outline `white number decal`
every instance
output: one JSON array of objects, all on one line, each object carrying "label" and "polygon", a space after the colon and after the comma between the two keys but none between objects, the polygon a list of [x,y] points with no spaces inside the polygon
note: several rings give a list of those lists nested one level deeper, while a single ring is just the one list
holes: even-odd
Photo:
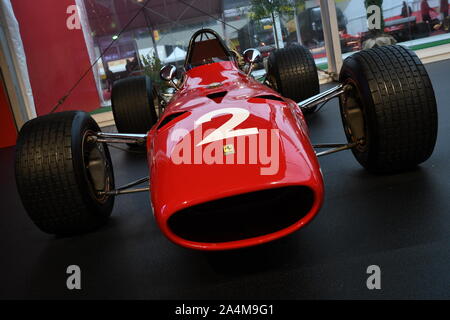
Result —
[{"label": "white number decal", "polygon": [[258,134],[258,130],[259,129],[255,128],[232,130],[236,127],[242,123],[248,118],[250,114],[248,110],[240,108],[224,108],[222,109],[218,109],[203,115],[195,123],[196,127],[197,126],[210,121],[215,116],[223,114],[232,114],[232,118],[220,127],[218,128],[202,140],[202,141],[196,145],[200,146],[204,144],[229,138],[248,135]]}]

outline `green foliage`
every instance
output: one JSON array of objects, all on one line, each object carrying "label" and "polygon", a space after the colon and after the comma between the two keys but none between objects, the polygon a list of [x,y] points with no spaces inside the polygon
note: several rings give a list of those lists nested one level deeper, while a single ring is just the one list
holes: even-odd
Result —
[{"label": "green foliage", "polygon": [[159,90],[164,91],[165,91],[165,89],[169,87],[167,83],[160,78],[160,71],[163,65],[161,61],[156,55],[150,56],[150,54],[145,55],[147,56],[142,56],[142,61],[144,68],[144,74],[150,77],[154,86],[156,86]]},{"label": "green foliage", "polygon": [[292,13],[295,9],[295,7],[304,7],[305,0],[251,0],[250,18],[254,20],[258,20],[270,16],[272,12],[277,12],[281,14],[287,14]]}]

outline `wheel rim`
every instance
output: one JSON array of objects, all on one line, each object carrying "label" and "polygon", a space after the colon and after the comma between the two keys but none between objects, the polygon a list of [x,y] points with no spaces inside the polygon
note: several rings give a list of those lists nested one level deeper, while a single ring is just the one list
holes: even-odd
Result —
[{"label": "wheel rim", "polygon": [[104,143],[97,143],[93,131],[88,131],[84,134],[82,143],[83,163],[85,170],[85,176],[88,182],[90,196],[100,203],[104,203],[111,197],[107,193],[113,189],[113,179],[112,166],[106,154],[106,147]]},{"label": "wheel rim", "polygon": [[365,119],[366,116],[364,112],[363,105],[360,93],[355,83],[350,79],[348,79],[344,87],[345,91],[341,98],[341,113],[343,121],[344,130],[349,142],[356,143],[355,149],[360,152],[364,152],[368,150],[369,137],[368,130]]}]

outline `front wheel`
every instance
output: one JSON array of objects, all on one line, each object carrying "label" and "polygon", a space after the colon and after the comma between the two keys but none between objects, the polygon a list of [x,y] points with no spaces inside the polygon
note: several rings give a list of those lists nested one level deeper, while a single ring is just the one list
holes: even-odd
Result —
[{"label": "front wheel", "polygon": [[385,46],[358,52],[347,58],[344,62],[340,75],[340,82],[344,84],[346,89],[344,94],[340,97],[340,108],[345,132],[349,142],[358,144],[352,150],[359,163],[370,171],[381,173],[391,173],[410,169],[425,161],[431,156],[436,143],[438,122],[436,101],[432,84],[425,68],[415,53],[401,46]]},{"label": "front wheel", "polygon": [[[313,56],[307,48],[299,45],[293,45],[286,48],[276,50],[271,53],[268,59],[268,67],[267,78],[274,89],[282,95],[297,102],[304,100],[316,95],[320,92],[320,88],[317,70]],[[315,107],[306,111],[313,112]]]},{"label": "front wheel", "polygon": [[157,117],[156,108],[158,104],[158,98],[151,80],[148,76],[135,76],[119,80],[114,83],[112,90],[112,109],[117,130],[121,133],[136,133],[143,134],[147,133],[150,129],[157,121]]},{"label": "front wheel", "polygon": [[27,122],[20,131],[16,148],[15,171],[18,191],[26,211],[35,224],[44,232],[59,235],[71,235],[91,231],[105,224],[113,209],[114,197],[107,195],[107,192],[114,189],[114,178],[111,158],[106,144],[97,142],[91,138],[94,132],[100,131],[99,127],[88,113],[71,111],[42,116]]}]

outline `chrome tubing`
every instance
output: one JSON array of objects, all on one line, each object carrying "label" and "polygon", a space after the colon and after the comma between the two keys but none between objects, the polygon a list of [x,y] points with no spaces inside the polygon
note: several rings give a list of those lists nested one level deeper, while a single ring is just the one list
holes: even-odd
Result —
[{"label": "chrome tubing", "polygon": [[120,190],[128,189],[132,187],[148,181],[149,181],[149,176],[142,178],[135,181],[129,183],[125,185],[118,187],[117,190],[122,191]]},{"label": "chrome tubing", "polygon": [[120,190],[118,189],[106,192],[103,194],[116,196],[118,195],[136,193],[145,192],[150,190],[150,188],[148,187],[141,187],[143,188],[130,189]]},{"label": "chrome tubing", "polygon": [[339,96],[345,92],[345,88],[343,84],[339,84],[339,85],[335,87],[325,91],[298,103],[298,106],[303,110],[308,110],[320,104]]},{"label": "chrome tubing", "polygon": [[105,192],[100,193],[100,194],[105,195],[115,195],[113,196],[124,194],[135,193],[149,191],[149,186],[145,187],[133,189],[130,189],[130,188],[143,183],[149,181],[149,176],[142,178],[126,184],[115,189],[116,190],[112,190]]},{"label": "chrome tubing", "polygon": [[147,138],[147,134],[131,134],[113,133],[97,132],[95,135],[96,142],[107,143],[121,143],[136,144],[141,145],[145,144]]},{"label": "chrome tubing", "polygon": [[326,144],[313,144],[313,148],[321,149],[326,148],[335,148],[345,146],[348,144],[344,143],[328,143]]},{"label": "chrome tubing", "polygon": [[358,143],[352,143],[348,144],[329,144],[317,145],[313,145],[313,147],[318,148],[332,148],[321,152],[316,152],[316,156],[319,157],[327,155],[346,150],[354,148],[357,144]]}]

